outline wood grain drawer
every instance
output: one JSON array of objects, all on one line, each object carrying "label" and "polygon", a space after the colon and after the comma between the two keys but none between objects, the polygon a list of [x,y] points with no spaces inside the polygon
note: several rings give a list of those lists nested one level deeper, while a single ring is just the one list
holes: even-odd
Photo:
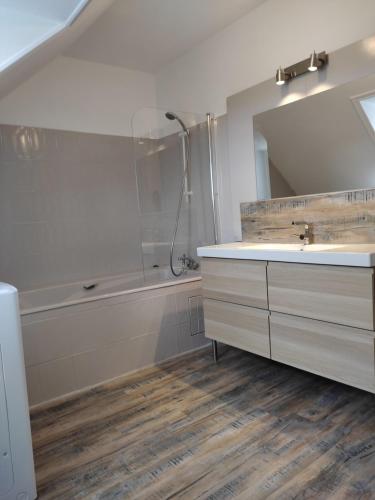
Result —
[{"label": "wood grain drawer", "polygon": [[271,355],[273,359],[304,370],[375,393],[374,350],[374,335],[367,331],[320,321],[296,317],[290,315],[271,312],[270,320]]},{"label": "wood grain drawer", "polygon": [[268,286],[270,310],[362,328],[374,331],[373,269],[369,268],[281,263],[271,262],[268,266]]},{"label": "wood grain drawer", "polygon": [[203,296],[208,298],[226,301],[266,309],[268,308],[267,287],[266,262],[260,261],[253,261],[233,259],[207,258],[203,258],[201,267]]},{"label": "wood grain drawer", "polygon": [[269,325],[269,312],[265,310],[209,299],[204,299],[205,327],[205,333],[208,338],[222,342],[247,351],[270,358]]}]

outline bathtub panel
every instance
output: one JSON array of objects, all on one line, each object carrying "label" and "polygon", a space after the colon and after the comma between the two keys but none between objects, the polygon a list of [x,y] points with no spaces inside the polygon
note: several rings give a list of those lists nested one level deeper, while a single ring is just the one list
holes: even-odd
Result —
[{"label": "bathtub panel", "polygon": [[155,296],[149,301],[147,301],[143,310],[144,329],[145,333],[155,332],[160,330],[169,325],[177,325],[176,298],[175,293],[170,293],[172,294]]},{"label": "bathtub panel", "polygon": [[72,392],[77,389],[76,378],[73,361],[73,357],[60,359],[38,365],[40,382],[40,392],[42,401],[50,400],[64,394]]},{"label": "bathtub panel", "polygon": [[47,320],[42,320],[29,323],[23,326],[23,338],[25,362],[27,367],[33,365],[65,357],[70,356],[74,353],[72,339],[73,329],[71,325],[61,322],[58,316],[55,313],[55,317]]},{"label": "bathtub panel", "polygon": [[74,357],[74,364],[77,381],[77,388],[81,388],[93,385],[106,380],[117,377],[125,373],[159,362],[164,359],[174,356],[178,353],[178,326],[171,325],[158,333],[153,333],[144,335],[113,344],[94,351],[83,353]]},{"label": "bathtub panel", "polygon": [[140,368],[154,364],[186,351],[205,345],[207,341],[203,335],[191,335],[188,310],[190,298],[201,294],[200,281],[173,285],[150,290],[140,290],[133,293],[32,314],[23,315],[23,332],[30,404],[34,405],[66,394],[73,391],[97,384]]},{"label": "bathtub panel", "polygon": [[190,323],[184,323],[181,325],[179,325],[178,338],[178,348],[179,352],[189,351],[207,345],[210,341],[205,337],[204,333],[197,334],[193,335],[191,333]]},{"label": "bathtub panel", "polygon": [[158,333],[149,334],[136,338],[130,340],[130,348],[136,364],[135,369],[154,364],[174,356],[178,353],[178,345],[177,341],[178,337],[178,326],[174,325],[170,325]]},{"label": "bathtub panel", "polygon": [[[127,339],[158,331],[171,324],[176,324],[175,297],[173,293],[169,295],[124,303],[109,305],[78,314],[75,319],[73,342],[75,352],[81,352]],[[111,327],[107,328],[110,323]]]},{"label": "bathtub panel", "polygon": [[156,332],[168,325],[177,323],[175,294],[171,291],[170,293],[141,300],[136,300],[114,304],[107,300],[105,306],[101,306],[102,301],[97,302],[85,310],[75,306],[64,308],[63,322],[59,310],[54,310],[43,321],[43,313],[37,313],[38,321],[23,321],[23,333],[25,348],[25,361],[27,366],[52,360],[87,351],[118,341],[152,332]]},{"label": "bathtub panel", "polygon": [[41,390],[41,386],[39,365],[32,366],[26,367],[26,378],[27,382],[28,398],[30,406],[35,405],[43,401]]},{"label": "bathtub panel", "polygon": [[73,343],[75,353],[78,353],[98,348],[145,333],[142,321],[142,307],[144,307],[144,301],[135,301],[135,302],[115,304],[97,308],[82,312],[76,315],[73,320],[74,324],[72,327],[74,328]]},{"label": "bathtub panel", "polygon": [[36,365],[26,368],[26,373],[29,402],[31,406],[53,399],[62,395],[67,394],[77,389],[76,376],[72,357],[68,357],[41,364]]},{"label": "bathtub panel", "polygon": [[74,357],[74,364],[76,375],[76,381],[78,389],[97,384],[104,380],[107,380],[119,376],[123,373],[133,370],[134,362],[129,349],[129,341],[114,343],[110,346],[104,346],[100,349],[80,354]]}]

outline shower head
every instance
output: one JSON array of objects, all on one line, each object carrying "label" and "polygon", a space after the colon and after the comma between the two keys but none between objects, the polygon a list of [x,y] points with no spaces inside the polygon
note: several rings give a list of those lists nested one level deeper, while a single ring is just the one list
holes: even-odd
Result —
[{"label": "shower head", "polygon": [[188,130],[186,126],[180,117],[176,114],[172,112],[167,112],[166,111],[165,116],[168,120],[174,121],[172,120],[177,120],[179,123],[184,132],[188,135],[189,134]]}]

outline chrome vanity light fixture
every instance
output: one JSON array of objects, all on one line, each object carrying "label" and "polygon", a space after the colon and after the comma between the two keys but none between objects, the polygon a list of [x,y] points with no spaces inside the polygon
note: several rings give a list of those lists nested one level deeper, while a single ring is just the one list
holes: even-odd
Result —
[{"label": "chrome vanity light fixture", "polygon": [[317,71],[321,69],[328,64],[328,54],[325,52],[317,53],[314,51],[308,58],[284,69],[280,66],[276,73],[276,84],[280,86],[284,85],[288,81],[296,77],[304,74],[308,72],[313,72]]}]

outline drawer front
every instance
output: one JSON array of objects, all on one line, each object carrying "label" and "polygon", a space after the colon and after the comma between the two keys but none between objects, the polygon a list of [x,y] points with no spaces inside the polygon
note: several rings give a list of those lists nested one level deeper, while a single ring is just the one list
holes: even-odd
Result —
[{"label": "drawer front", "polygon": [[347,325],[370,330],[374,330],[373,279],[373,268],[359,268],[336,266],[279,263],[271,262],[268,267],[269,300],[270,310],[280,312]]},{"label": "drawer front", "polygon": [[374,350],[374,336],[368,331],[339,325],[272,312],[270,316],[270,331],[272,359],[294,366],[298,368],[360,388],[375,393]]},{"label": "drawer front", "polygon": [[269,326],[269,315],[268,311],[240,305],[208,299],[204,299],[204,303],[205,325],[206,337],[216,340],[265,357],[270,357]]},{"label": "drawer front", "polygon": [[203,258],[202,261],[202,285],[204,297],[236,303],[266,309],[268,309],[266,266],[266,262],[231,259]]}]

